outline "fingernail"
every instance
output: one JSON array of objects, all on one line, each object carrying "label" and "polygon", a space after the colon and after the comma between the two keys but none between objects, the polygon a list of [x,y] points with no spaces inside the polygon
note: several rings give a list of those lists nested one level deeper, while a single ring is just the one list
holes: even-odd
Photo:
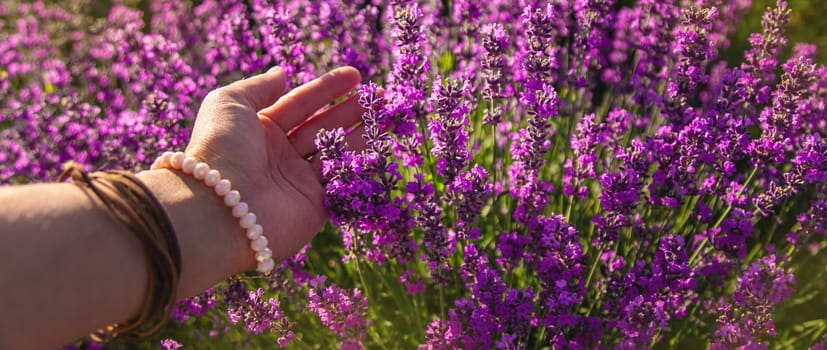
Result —
[{"label": "fingernail", "polygon": [[267,75],[268,74],[279,72],[284,70],[279,66],[275,66],[271,68],[267,71]]}]

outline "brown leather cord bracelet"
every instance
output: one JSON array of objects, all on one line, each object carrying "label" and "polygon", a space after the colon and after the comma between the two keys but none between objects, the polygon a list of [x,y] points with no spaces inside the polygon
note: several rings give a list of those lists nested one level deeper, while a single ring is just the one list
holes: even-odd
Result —
[{"label": "brown leather cord bracelet", "polygon": [[65,163],[59,182],[69,178],[80,187],[91,190],[104,205],[112,217],[125,226],[132,235],[140,241],[148,262],[148,275],[145,299],[137,316],[127,321],[116,323],[89,335],[94,341],[106,343],[121,339],[131,341],[143,340],[159,332],[170,318],[171,306],[174,302],[181,272],[181,256],[176,234],[171,222],[162,205],[147,187],[134,175],[121,171],[114,171],[86,173],[80,164],[73,162]]}]

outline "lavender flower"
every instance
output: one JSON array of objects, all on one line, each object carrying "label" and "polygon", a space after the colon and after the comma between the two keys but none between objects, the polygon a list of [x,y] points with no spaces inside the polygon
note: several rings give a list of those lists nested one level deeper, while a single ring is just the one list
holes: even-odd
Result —
[{"label": "lavender flower", "polygon": [[[333,223],[298,254],[283,260],[270,277],[240,276],[172,307],[173,316],[195,336],[184,341],[191,347],[236,347],[272,339],[284,347],[295,337],[345,349],[410,347],[420,341],[422,349],[629,348],[678,347],[710,341],[712,348],[766,348],[772,341],[802,347],[824,340],[819,327],[800,328],[814,333],[802,336],[786,301],[809,287],[804,282],[794,291],[794,273],[809,279],[807,263],[821,258],[827,231],[827,69],[818,60],[816,46],[798,42],[787,59],[785,26],[794,16],[786,1],[777,1],[764,14],[761,33],[753,34],[740,63],[729,44],[752,3],[748,0],[622,1],[607,0],[493,1],[312,1],[152,0],[139,10],[122,1],[101,9],[82,2],[8,1],[0,4],[0,148],[0,182],[5,184],[49,180],[65,160],[78,160],[88,168],[140,169],[161,150],[186,145],[196,108],[208,90],[257,73],[276,62],[286,70],[292,87],[307,81],[334,66],[353,65],[363,73],[357,102],[364,109],[360,126],[319,132],[316,142],[324,187],[324,204]],[[330,332],[292,326],[310,310]],[[347,133],[364,130],[364,150],[354,152]],[[66,348],[100,346],[83,340]]]},{"label": "lavender flower", "polygon": [[395,131],[402,135],[411,135],[416,127],[414,121],[424,117],[420,104],[425,98],[425,88],[423,84],[425,75],[430,69],[430,65],[424,55],[427,49],[421,22],[423,14],[417,5],[401,5],[393,7],[394,25],[393,35],[395,39],[394,48],[394,63],[392,72],[390,76],[391,87],[387,93],[390,114],[394,119]]},{"label": "lavender flower", "polygon": [[428,126],[434,145],[431,151],[437,159],[437,172],[444,177],[447,183],[453,182],[458,173],[467,166],[470,156],[467,149],[470,105],[466,100],[468,93],[468,85],[467,81],[446,80],[436,79],[431,97],[432,109],[435,113],[434,118],[429,121]]},{"label": "lavender flower", "polygon": [[165,339],[160,342],[160,343],[162,347],[166,350],[176,350],[182,347],[182,345],[174,340],[172,339]]},{"label": "lavender flower", "polygon": [[308,309],[318,315],[322,323],[343,340],[341,349],[351,349],[362,348],[361,342],[365,337],[365,330],[369,325],[365,318],[368,306],[367,301],[362,295],[359,289],[345,290],[333,285],[325,287],[325,276],[318,276],[310,282],[311,288],[308,292]]},{"label": "lavender flower", "polygon": [[226,74],[242,73],[246,76],[263,69],[268,62],[268,58],[260,55],[262,44],[251,30],[250,18],[246,12],[237,11],[225,14],[218,25],[218,30],[211,33],[211,46],[206,55],[205,59],[212,64],[212,74],[219,76]]},{"label": "lavender flower", "polygon": [[228,288],[225,294],[225,301],[228,305],[228,315],[232,323],[236,324],[240,322],[244,323],[248,332],[254,334],[261,334],[265,332],[273,332],[277,337],[277,342],[280,347],[285,347],[294,339],[293,324],[285,318],[284,312],[280,307],[278,299],[272,298],[264,300],[264,290],[260,288],[254,291],[247,291],[245,285],[239,282],[233,282]]},{"label": "lavender flower", "polygon": [[493,192],[493,188],[492,184],[488,182],[488,173],[481,165],[475,165],[470,169],[465,171],[455,178],[447,187],[447,192],[450,203],[454,203],[457,207],[457,229],[458,239],[462,240],[469,239],[478,239],[480,235],[479,231],[472,228],[489,198]]},{"label": "lavender flower", "polygon": [[481,65],[485,69],[483,76],[485,83],[482,93],[483,98],[486,99],[491,107],[487,110],[484,119],[484,124],[499,124],[503,117],[504,111],[501,105],[494,105],[494,101],[506,96],[503,85],[506,80],[506,64],[504,54],[509,48],[509,42],[504,27],[500,24],[489,24],[482,27],[482,41],[485,52]]},{"label": "lavender flower", "polygon": [[[637,122],[639,126],[646,125],[649,119],[645,112],[645,108],[659,102],[662,98],[658,88],[658,83],[664,80],[668,71],[662,68],[672,64],[671,42],[674,42],[674,33],[677,28],[680,8],[671,3],[649,0],[638,1],[635,7],[621,9],[614,25],[615,32],[621,33],[614,38],[612,45],[613,50],[609,57],[612,67],[604,73],[605,80],[612,81],[618,81],[618,92],[628,94],[635,103],[643,107],[644,115],[640,116]],[[631,71],[627,80],[621,81],[624,77],[622,72]]]},{"label": "lavender flower", "polygon": [[338,225],[349,227],[344,237],[347,250],[360,258],[369,257],[376,262],[383,263],[388,261],[384,253],[389,252],[399,261],[404,262],[411,260],[417,248],[410,235],[414,219],[404,200],[400,198],[392,198],[391,193],[396,189],[401,177],[397,163],[388,163],[389,145],[380,130],[381,126],[386,125],[385,112],[377,109],[381,102],[375,85],[369,85],[361,91],[360,101],[367,110],[363,116],[366,125],[367,141],[372,149],[361,154],[345,151],[344,134],[343,130],[321,131],[315,140],[322,163],[322,174],[328,181],[325,202],[326,207],[331,209],[331,220]]},{"label": "lavender flower", "polygon": [[577,132],[571,137],[571,146],[574,153],[574,159],[567,160],[565,167],[565,175],[563,180],[565,184],[563,190],[567,196],[572,196],[576,193],[578,197],[583,198],[587,195],[587,187],[581,185],[587,179],[596,177],[596,172],[595,168],[597,161],[598,146],[608,146],[612,136],[612,132],[607,125],[600,123],[594,123],[595,115],[590,113],[579,120],[577,127]]},{"label": "lavender flower", "polygon": [[796,60],[792,59],[784,64],[784,73],[778,86],[773,95],[772,108],[767,108],[758,116],[765,134],[761,139],[782,140],[792,139],[798,132],[803,123],[800,107],[808,98],[810,86],[815,82],[815,67],[808,58],[800,58]]},{"label": "lavender flower", "polygon": [[681,126],[694,119],[694,111],[688,108],[688,101],[695,97],[699,85],[707,82],[708,78],[704,73],[705,69],[705,63],[715,57],[714,47],[709,38],[712,22],[718,15],[717,8],[707,9],[692,7],[683,11],[681,15],[681,28],[676,35],[677,42],[675,50],[680,57],[677,63],[676,76],[670,80],[666,89],[666,105],[664,111],[664,117],[672,123]]},{"label": "lavender flower", "polygon": [[[594,87],[594,79],[590,79],[590,75],[594,73],[608,63],[607,57],[603,54],[609,46],[610,23],[614,22],[614,15],[611,10],[614,5],[614,0],[579,0],[574,2],[574,15],[577,28],[573,37],[573,42],[569,52],[573,60],[569,66],[568,76],[572,86],[577,88]],[[586,94],[586,100],[590,100],[591,91],[581,91],[580,94]]]},{"label": "lavender flower", "polygon": [[749,39],[752,48],[745,53],[745,61],[741,68],[752,78],[757,80],[757,84],[753,85],[749,91],[750,100],[760,105],[766,104],[770,97],[770,86],[775,80],[774,72],[779,64],[778,58],[781,48],[787,44],[787,39],[784,35],[785,28],[789,21],[791,11],[786,1],[778,0],[774,8],[768,8],[762,19],[763,33],[752,33]]},{"label": "lavender flower", "polygon": [[528,28],[526,42],[527,56],[522,66],[526,79],[524,89],[520,99],[530,117],[526,128],[520,131],[517,142],[512,147],[512,157],[516,160],[510,167],[512,194],[522,200],[514,215],[521,221],[539,211],[544,204],[542,198],[548,195],[542,191],[550,186],[537,179],[545,154],[550,146],[548,139],[551,129],[549,119],[557,115],[559,102],[556,90],[547,80],[556,64],[555,58],[546,52],[546,41],[552,34],[552,23],[557,16],[552,7],[548,5],[545,9],[526,7],[522,18]]},{"label": "lavender flower", "polygon": [[293,16],[288,9],[282,8],[275,8],[265,13],[267,26],[260,27],[261,36],[267,39],[264,44],[270,55],[272,62],[279,62],[279,65],[285,70],[285,74],[290,78],[291,86],[297,86],[313,79],[313,71],[312,66],[305,58],[305,53],[307,49],[302,41],[301,32],[297,25],[292,21]]},{"label": "lavender flower", "polygon": [[182,299],[176,302],[173,306],[171,313],[172,318],[173,318],[179,322],[184,322],[191,317],[196,316],[203,316],[216,307],[217,301],[212,288],[203,293],[194,297]]},{"label": "lavender flower", "polygon": [[825,150],[827,147],[823,140],[819,140],[815,138],[810,138],[805,140],[804,149],[792,161],[793,166],[790,172],[783,173],[783,185],[776,182],[770,182],[767,192],[759,195],[752,200],[757,209],[762,215],[766,216],[773,213],[773,208],[778,202],[791,196],[804,189],[806,185],[817,184],[823,184],[827,179],[827,163]]},{"label": "lavender flower", "polygon": [[[552,23],[557,16],[552,7],[548,6],[544,9],[527,7],[523,15],[523,22],[528,26],[527,49],[528,55],[523,63],[522,67],[527,79],[520,100],[524,105],[529,116],[528,126],[520,131],[519,139],[512,149],[512,156],[516,161],[511,165],[512,191],[517,197],[525,199],[533,193],[537,193],[539,185],[537,178],[539,170],[543,163],[543,158],[549,147],[548,137],[550,132],[549,119],[557,115],[558,111],[558,98],[557,93],[547,79],[556,63],[555,59],[546,52],[546,41],[552,34]],[[526,200],[523,208],[517,211],[530,215],[541,207]]]},{"label": "lavender flower", "polygon": [[461,324],[455,321],[446,321],[438,318],[432,322],[427,326],[425,344],[418,347],[421,349],[445,350],[454,349],[461,346],[460,340],[462,335]]},{"label": "lavender flower", "polygon": [[475,86],[478,79],[479,73],[479,64],[477,58],[483,51],[482,45],[480,45],[480,18],[482,15],[482,4],[477,0],[458,0],[453,5],[453,23],[457,28],[457,32],[459,39],[454,52],[458,57],[458,66],[456,71],[461,79],[469,79]]},{"label": "lavender flower", "polygon": [[426,182],[421,174],[416,174],[416,181],[408,182],[407,189],[408,195],[413,197],[412,204],[419,214],[416,219],[418,225],[424,230],[423,245],[426,260],[431,271],[431,280],[446,284],[451,280],[449,274],[451,267],[448,262],[450,257],[456,250],[456,236],[443,224],[444,216],[442,208],[438,205],[439,201],[436,196],[433,185]]},{"label": "lavender flower", "polygon": [[761,340],[765,337],[774,337],[776,333],[774,323],[771,317],[771,313],[778,305],[791,298],[793,294],[792,286],[795,282],[795,277],[784,269],[782,261],[775,255],[768,255],[753,263],[739,280],[739,287],[732,298],[734,305],[722,307],[722,314],[717,321],[718,327],[712,340],[711,349],[724,349],[736,347],[755,347],[765,345]]}]

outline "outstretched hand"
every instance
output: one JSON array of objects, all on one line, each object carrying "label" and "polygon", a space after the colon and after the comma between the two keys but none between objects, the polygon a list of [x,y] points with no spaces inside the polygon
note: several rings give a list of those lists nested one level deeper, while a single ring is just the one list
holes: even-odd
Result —
[{"label": "outstretched hand", "polygon": [[[0,254],[5,260],[0,266],[0,285],[6,286],[0,306],[6,316],[0,319],[0,348],[52,348],[112,323],[134,318],[144,306],[151,277],[147,272],[149,258],[141,244],[90,191],[70,183],[48,183],[19,186],[0,187]],[[239,81],[210,93],[202,103],[186,153],[220,171],[222,178],[228,179],[258,217],[276,261],[288,257],[310,241],[326,220],[318,163],[312,161],[316,152],[314,139],[319,130],[338,128],[353,129],[346,138],[356,151],[365,147],[362,127],[357,126],[363,111],[355,95],[325,110],[318,111],[346,94],[362,80],[357,70],[347,67],[335,70],[284,95],[286,76],[280,69]],[[195,295],[232,275],[256,268],[255,256],[244,231],[215,192],[191,176],[167,169],[153,169],[135,174],[162,205],[175,229],[181,253],[181,273],[175,297],[180,298]]]},{"label": "outstretched hand", "polygon": [[[239,81],[211,92],[201,106],[186,153],[220,171],[241,194],[242,198],[259,217],[258,222],[263,226],[275,261],[288,257],[310,241],[328,219],[323,204],[323,190],[317,161],[314,139],[319,129],[350,128],[360,121],[363,110],[358,103],[358,96],[352,96],[330,108],[318,111],[353,89],[361,80],[359,72],[350,66],[332,71],[283,95],[287,78],[283,70],[275,68],[266,73]],[[239,249],[244,250],[246,264],[251,270],[255,265],[254,255],[240,229],[237,234],[242,238]],[[349,143],[358,148],[364,145],[359,127],[348,136]]]}]

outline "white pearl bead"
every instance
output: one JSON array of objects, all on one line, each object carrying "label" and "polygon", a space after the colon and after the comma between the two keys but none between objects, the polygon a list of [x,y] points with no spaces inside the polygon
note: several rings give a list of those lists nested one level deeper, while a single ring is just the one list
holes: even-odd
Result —
[{"label": "white pearl bead", "polygon": [[193,171],[193,176],[198,180],[203,180],[208,172],[210,171],[210,168],[208,164],[201,162],[197,164],[196,165]]},{"label": "white pearl bead", "polygon": [[170,160],[173,154],[172,152],[164,152],[162,155],[157,158],[156,162],[158,166],[157,169],[165,168],[169,166]]},{"label": "white pearl bead", "polygon": [[204,182],[207,186],[212,187],[216,186],[219,181],[221,180],[221,176],[219,171],[215,169],[211,169],[206,175],[204,178]]},{"label": "white pearl bead", "polygon": [[229,207],[233,207],[239,203],[240,201],[240,194],[237,190],[232,190],[224,196],[224,201],[225,205]]},{"label": "white pearl bead", "polygon": [[237,218],[240,218],[248,213],[248,206],[246,202],[240,202],[232,208],[232,215]]},{"label": "white pearl bead", "polygon": [[256,219],[257,219],[255,214],[251,212],[246,213],[243,217],[242,216],[239,223],[241,227],[245,229],[249,229],[253,227],[256,223]]},{"label": "white pearl bead", "polygon": [[261,262],[272,258],[272,250],[269,248],[264,248],[264,249],[256,253],[256,257],[257,261]]},{"label": "white pearl bead", "polygon": [[265,248],[267,248],[269,242],[268,241],[266,237],[262,235],[263,236],[260,236],[256,239],[251,241],[250,246],[255,252],[259,252],[263,250]]},{"label": "white pearl bead", "polygon": [[271,259],[266,260],[258,263],[258,265],[257,270],[262,273],[266,274],[272,271],[275,266],[275,262]]},{"label": "white pearl bead", "polygon": [[192,174],[198,162],[197,160],[191,157],[187,157],[183,160],[181,168],[182,170],[185,174]]},{"label": "white pearl bead", "polygon": [[246,235],[250,241],[250,247],[256,253],[257,269],[260,273],[268,274],[275,268],[275,262],[272,258],[273,254],[272,250],[268,247],[269,241],[263,234],[263,227],[257,223],[257,216],[249,210],[247,202],[242,202],[240,193],[232,188],[232,183],[227,179],[222,179],[219,170],[211,169],[209,165],[203,162],[198,162],[195,158],[187,156],[182,152],[165,152],[152,164],[151,169],[171,168],[181,170],[186,174],[190,174],[198,180],[202,181],[209,187],[213,188],[216,194],[223,197],[224,204],[231,208],[232,215],[239,219],[239,225],[246,230]]},{"label": "white pearl bead", "polygon": [[246,234],[248,239],[253,240],[257,239],[257,238],[263,234],[263,229],[261,225],[257,224],[255,224],[255,225],[248,229]]},{"label": "white pearl bead", "polygon": [[180,169],[184,160],[186,156],[183,152],[177,152],[172,155],[172,156],[170,160],[170,165],[175,169]]},{"label": "white pearl bead", "polygon": [[157,158],[150,167],[150,170],[157,170],[161,168],[159,165],[159,162]]},{"label": "white pearl bead", "polygon": [[220,196],[224,196],[228,194],[231,190],[231,183],[230,181],[226,179],[222,179],[216,184],[215,189],[215,193]]}]

